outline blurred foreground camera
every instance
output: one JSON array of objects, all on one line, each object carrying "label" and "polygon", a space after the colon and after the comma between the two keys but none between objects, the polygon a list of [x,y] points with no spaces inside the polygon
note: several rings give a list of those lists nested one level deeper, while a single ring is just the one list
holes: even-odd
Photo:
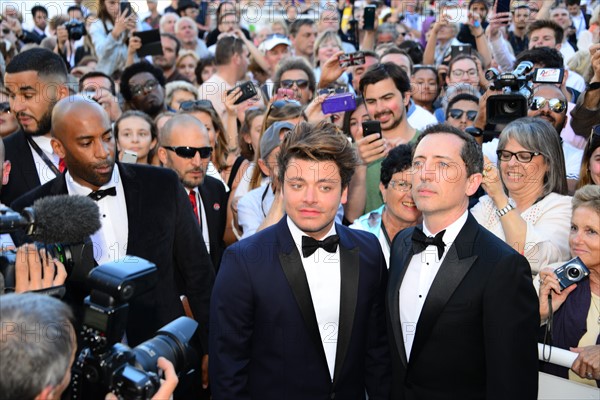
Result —
[{"label": "blurred foreground camera", "polygon": [[554,271],[559,281],[561,288],[564,289],[571,285],[580,281],[586,277],[590,274],[589,270],[579,257],[575,257]]},{"label": "blurred foreground camera", "polygon": [[125,333],[129,306],[127,302],[153,288],[157,281],[157,269],[155,265],[139,257],[127,256],[126,258],[99,266],[90,273],[88,283],[92,290],[84,303],[85,308],[81,335],[84,348],[80,353],[73,369],[72,380],[72,399],[103,399],[107,392],[111,391],[122,399],[150,399],[159,389],[160,381],[157,371],[157,359],[162,356],[172,362],[178,375],[188,372],[197,360],[197,355],[188,344],[197,329],[198,323],[188,317],[181,317],[166,325],[157,332],[155,337],[132,349],[121,343]]},{"label": "blurred foreground camera", "polygon": [[86,29],[84,23],[74,19],[62,25],[67,29],[68,33],[69,40],[77,41],[87,34]]}]

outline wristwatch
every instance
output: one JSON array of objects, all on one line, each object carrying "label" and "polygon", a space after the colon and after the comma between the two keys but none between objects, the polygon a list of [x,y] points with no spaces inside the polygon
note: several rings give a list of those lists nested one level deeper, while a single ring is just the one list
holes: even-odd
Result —
[{"label": "wristwatch", "polygon": [[592,83],[588,83],[586,87],[586,90],[589,91],[600,89],[600,82],[594,82]]},{"label": "wristwatch", "polygon": [[497,210],[496,211],[497,216],[500,217],[504,216],[505,215],[512,210],[515,209],[515,205],[513,201],[509,197],[508,203],[504,208]]}]

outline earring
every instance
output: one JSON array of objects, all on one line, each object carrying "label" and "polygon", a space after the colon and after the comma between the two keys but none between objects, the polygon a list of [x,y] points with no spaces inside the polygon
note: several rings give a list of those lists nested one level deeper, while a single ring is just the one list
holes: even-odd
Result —
[{"label": "earring", "polygon": [[254,151],[253,147],[251,143],[248,143],[248,147],[250,151]]}]

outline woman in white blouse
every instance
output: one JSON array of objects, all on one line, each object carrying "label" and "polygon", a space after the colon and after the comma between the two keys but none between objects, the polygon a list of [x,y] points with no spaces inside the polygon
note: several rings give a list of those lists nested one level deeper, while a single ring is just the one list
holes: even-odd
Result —
[{"label": "woman in white blouse", "polygon": [[528,259],[534,275],[538,273],[541,266],[569,259],[568,239],[571,214],[571,198],[567,195],[567,186],[564,159],[558,134],[550,123],[540,118],[521,118],[506,125],[499,138],[497,167],[493,165],[486,158],[482,184],[487,194],[472,208],[472,213],[479,223],[505,241]]}]

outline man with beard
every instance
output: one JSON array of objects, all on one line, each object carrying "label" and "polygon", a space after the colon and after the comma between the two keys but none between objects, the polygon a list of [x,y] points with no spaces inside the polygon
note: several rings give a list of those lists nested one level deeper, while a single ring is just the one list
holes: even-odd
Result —
[{"label": "man with beard", "polygon": [[[373,119],[381,122],[381,133],[367,136],[357,142],[359,154],[364,164],[357,169],[353,184],[361,181],[365,182],[363,188],[357,189],[355,185],[351,185],[351,191],[356,194],[364,193],[359,200],[352,197],[353,206],[362,214],[368,211],[379,208],[383,203],[383,199],[378,187],[382,161],[392,148],[411,141],[416,137],[418,131],[409,124],[406,115],[407,107],[410,101],[411,86],[409,77],[401,67],[392,63],[382,63],[369,69],[362,77],[359,84],[359,88],[364,98],[368,113]],[[363,180],[366,173],[366,181]]]},{"label": "man with beard", "polygon": [[[91,238],[94,244],[94,258],[98,264],[117,260],[129,255],[141,257],[155,264],[158,269],[157,285],[147,293],[132,299],[126,329],[127,344],[133,347],[152,337],[159,328],[185,314],[179,295],[186,295],[193,315],[200,325],[198,332],[203,353],[207,354],[207,345],[209,300],[214,278],[214,270],[187,197],[178,180],[176,174],[169,170],[133,164],[115,164],[115,142],[109,118],[101,106],[78,95],[58,102],[52,114],[52,149],[65,160],[68,171],[16,200],[13,204],[15,211],[30,206],[38,198],[63,194],[88,196],[97,202],[103,225]],[[82,299],[71,296],[76,314],[81,311]],[[207,357],[203,357],[203,369],[207,368]]]},{"label": "man with beard", "polygon": [[66,66],[61,57],[54,53],[42,48],[35,48],[16,55],[7,66],[4,82],[9,95],[9,102],[11,110],[17,117],[21,129],[4,139],[6,158],[12,165],[12,176],[8,184],[4,187],[0,196],[0,201],[7,205],[21,195],[58,176],[64,167],[58,155],[53,151],[50,141],[51,114],[54,106],[60,99],[68,95]]},{"label": "man with beard", "polygon": [[165,78],[161,70],[146,62],[139,62],[130,66],[125,69],[121,78],[120,87],[120,92],[131,109],[138,110],[146,113],[153,119],[160,113],[167,110],[165,103]]},{"label": "man with beard", "polygon": [[226,222],[228,196],[224,184],[219,180],[210,176],[206,176],[206,172],[212,151],[206,127],[196,118],[190,115],[181,114],[175,116],[168,121],[160,132],[159,138],[160,146],[158,150],[158,156],[162,164],[176,172],[188,195],[197,220],[200,225],[203,238],[216,270],[218,269],[225,246],[224,237]]},{"label": "man with beard", "polygon": [[166,79],[166,83],[183,80],[183,81],[190,82],[186,77],[179,73],[176,67],[176,61],[180,48],[179,40],[173,35],[168,33],[161,33],[161,43],[163,51],[163,55],[152,56],[154,65],[161,69]]}]

